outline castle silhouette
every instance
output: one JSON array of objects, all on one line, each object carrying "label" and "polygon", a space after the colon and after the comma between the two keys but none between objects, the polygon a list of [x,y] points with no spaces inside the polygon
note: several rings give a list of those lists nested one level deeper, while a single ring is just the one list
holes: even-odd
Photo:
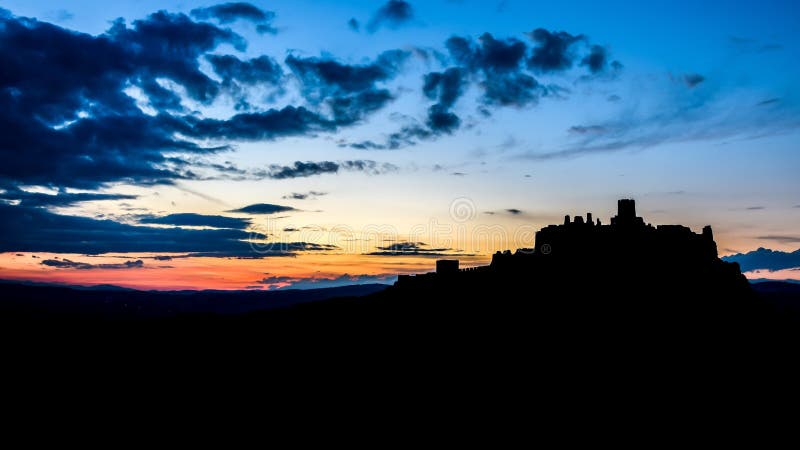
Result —
[{"label": "castle silhouette", "polygon": [[[450,279],[461,273],[469,274],[478,273],[501,275],[525,272],[531,277],[539,273],[552,273],[556,269],[571,270],[572,276],[596,278],[597,273],[606,273],[611,269],[641,276],[646,269],[658,270],[653,276],[673,272],[667,265],[677,265],[687,268],[685,276],[691,277],[691,270],[716,267],[733,275],[740,273],[738,265],[719,260],[711,226],[705,226],[699,235],[683,225],[657,225],[646,224],[643,218],[636,215],[635,199],[619,199],[617,215],[610,219],[610,224],[604,225],[600,219],[593,220],[592,213],[572,219],[569,215],[565,216],[563,224],[546,226],[536,233],[534,247],[518,249],[514,254],[509,250],[494,253],[490,266],[459,269],[459,261],[449,259],[436,261],[436,272],[418,275],[399,275],[396,286],[404,287],[436,280]],[[741,275],[738,282],[745,280]]]}]

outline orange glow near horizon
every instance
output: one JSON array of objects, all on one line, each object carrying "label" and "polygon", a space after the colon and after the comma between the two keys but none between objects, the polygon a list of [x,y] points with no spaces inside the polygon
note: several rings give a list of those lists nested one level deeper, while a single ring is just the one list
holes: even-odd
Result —
[{"label": "orange glow near horizon", "polygon": [[[370,275],[390,278],[399,274],[425,273],[434,270],[436,257],[426,256],[390,256],[339,254],[320,254],[306,253],[291,257],[271,257],[260,259],[194,257],[190,258],[178,257],[165,261],[153,259],[154,254],[135,254],[90,256],[77,254],[17,253],[0,253],[0,279],[88,286],[109,284],[122,287],[146,290],[239,290],[256,287],[264,289],[286,287],[288,283],[259,284],[265,277],[286,277],[294,279],[331,279],[344,275],[357,276]],[[118,264],[139,259],[143,261],[143,267],[117,269],[97,268],[85,269],[50,267],[41,263],[49,259],[93,264]],[[463,267],[487,264],[491,256],[458,256]]]}]

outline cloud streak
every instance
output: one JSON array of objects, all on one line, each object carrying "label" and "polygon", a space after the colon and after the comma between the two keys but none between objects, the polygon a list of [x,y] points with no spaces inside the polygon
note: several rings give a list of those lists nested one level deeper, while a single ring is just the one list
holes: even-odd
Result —
[{"label": "cloud streak", "polygon": [[398,167],[392,164],[386,163],[380,163],[370,160],[348,160],[339,162],[327,161],[321,161],[317,162],[309,161],[303,162],[299,160],[288,166],[274,165],[270,166],[268,171],[264,174],[267,178],[278,179],[285,179],[302,178],[326,174],[334,174],[344,171],[360,172],[372,175],[382,174],[397,171]]},{"label": "cloud streak", "polygon": [[144,267],[144,263],[142,260],[128,261],[121,263],[112,263],[94,264],[72,261],[68,259],[49,259],[41,261],[41,264],[47,266],[62,269],[93,270],[91,269],[135,269]]},{"label": "cloud streak", "polygon": [[296,209],[290,206],[279,205],[263,203],[258,203],[229,211],[229,212],[251,214],[265,215],[292,211],[296,211]]}]

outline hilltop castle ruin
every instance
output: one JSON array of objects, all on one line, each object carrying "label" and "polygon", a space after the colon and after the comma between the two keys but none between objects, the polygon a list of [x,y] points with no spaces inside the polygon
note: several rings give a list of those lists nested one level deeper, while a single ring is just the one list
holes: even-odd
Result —
[{"label": "hilltop castle ruin", "polygon": [[436,265],[437,271],[417,276],[399,275],[397,285],[401,286],[439,279],[457,277],[472,273],[496,274],[523,274],[533,275],[571,271],[587,274],[652,271],[671,272],[682,267],[688,269],[720,263],[711,227],[706,225],[699,234],[682,225],[653,225],[645,223],[643,218],[636,215],[636,207],[634,199],[620,199],[616,216],[612,217],[609,224],[602,224],[600,219],[594,220],[591,213],[573,218],[565,216],[563,224],[546,226],[536,233],[534,247],[513,252],[509,250],[495,253],[489,266],[465,269],[459,269],[458,260],[439,260]]}]

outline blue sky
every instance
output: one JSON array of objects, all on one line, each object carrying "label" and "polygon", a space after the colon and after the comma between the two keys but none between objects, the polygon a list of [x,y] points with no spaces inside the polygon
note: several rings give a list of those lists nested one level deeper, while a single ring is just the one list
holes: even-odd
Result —
[{"label": "blue sky", "polygon": [[[105,219],[142,227],[150,218],[181,213],[238,216],[230,211],[252,203],[292,207],[286,214],[251,216],[252,228],[287,229],[392,227],[395,241],[404,241],[422,225],[453,222],[452,204],[465,198],[473,210],[466,227],[499,226],[508,233],[505,247],[526,246],[520,227],[541,227],[566,215],[592,211],[601,219],[611,216],[617,197],[636,197],[641,215],[653,223],[681,223],[696,229],[711,223],[723,255],[765,247],[787,252],[800,248],[800,129],[800,102],[797,86],[800,75],[800,5],[791,1],[554,2],[453,0],[429,1],[250,1],[266,18],[221,17],[211,1],[0,1],[10,17],[39,33],[26,17],[99,38],[112,35],[129,52],[149,37],[135,30],[136,19],[148,23],[159,10],[241,36],[206,47],[188,59],[215,89],[213,98],[199,99],[164,60],[119,75],[111,62],[97,69],[122,78],[101,89],[120,89],[140,110],[114,110],[114,116],[132,114],[172,139],[202,147],[183,151],[150,147],[138,158],[136,145],[152,145],[152,141],[137,136],[123,165],[103,166],[110,144],[89,156],[95,169],[39,168],[21,162],[17,171],[0,174],[5,201],[22,209],[24,192],[92,193],[107,197],[33,205],[53,215]],[[65,122],[44,124],[75,139],[69,153],[89,142],[78,126],[107,119],[112,100],[99,91],[84,97],[82,106],[58,104]],[[312,129],[243,135],[233,120],[237,114],[263,118],[267,111],[306,108]],[[328,61],[346,68],[373,67],[386,73],[357,86],[302,77],[300,69]],[[230,55],[240,62],[262,57],[277,70],[276,78],[249,80],[243,71],[226,79],[212,62],[214,55]],[[531,62],[544,41],[536,41],[536,30],[565,40],[563,68]],[[446,237],[450,250],[481,256],[497,249],[479,245],[451,230]],[[147,77],[178,97],[179,109],[157,106],[143,87]],[[523,46],[524,54],[509,68],[494,60],[487,43]],[[447,101],[445,80],[424,89],[432,74],[445,74],[451,68],[461,74],[456,100]],[[473,58],[459,60],[452,47],[452,36],[465,38]],[[334,237],[289,235],[271,238],[322,243]],[[354,105],[357,94],[384,95],[373,105]],[[36,104],[27,120],[38,121],[53,105]],[[605,56],[596,68],[584,62],[596,48]],[[124,18],[127,35],[109,32],[116,18]],[[333,118],[335,100],[347,102],[345,116]],[[33,52],[56,52],[56,44],[37,42]],[[25,251],[9,236],[4,251]],[[380,244],[348,252],[361,258]],[[81,68],[65,64],[55,71],[82,73]],[[432,123],[434,109],[441,119],[455,122]],[[296,162],[314,165],[302,174]],[[167,114],[179,122],[155,121]],[[71,170],[76,179],[66,180],[62,172]],[[325,193],[298,198],[291,193]],[[85,93],[78,81],[68,88]],[[271,31],[258,33],[258,25],[268,25]],[[391,137],[405,133],[396,146]],[[166,178],[154,181],[154,169]]]}]

